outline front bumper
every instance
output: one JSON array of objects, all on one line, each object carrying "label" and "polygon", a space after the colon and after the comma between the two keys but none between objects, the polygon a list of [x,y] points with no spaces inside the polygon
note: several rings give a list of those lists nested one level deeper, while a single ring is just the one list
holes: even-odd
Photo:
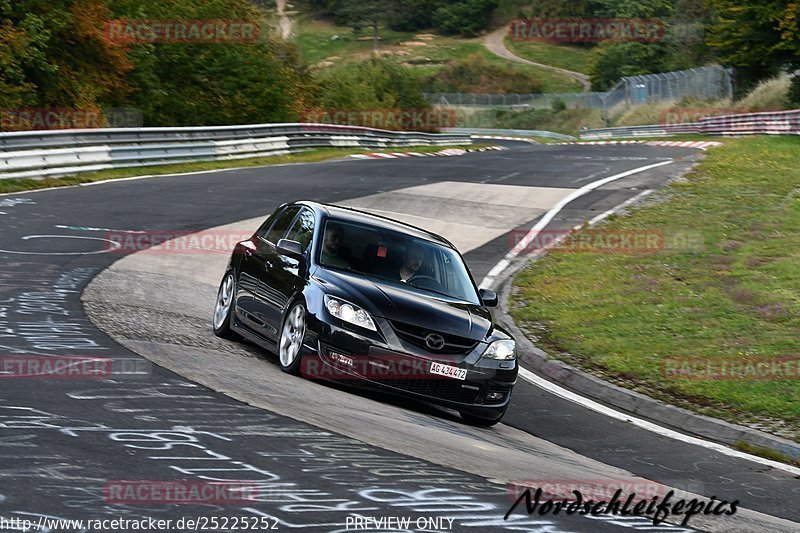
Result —
[{"label": "front bumper", "polygon": [[[487,418],[493,418],[503,414],[508,404],[518,373],[517,361],[501,361],[481,358],[479,353],[457,356],[427,353],[398,341],[393,347],[384,342],[381,335],[370,332],[360,332],[332,321],[313,320],[304,343],[304,359],[301,371],[305,377],[340,383],[364,389],[370,389],[438,404]],[[432,363],[438,363],[459,369],[464,380],[432,373]],[[384,319],[376,319],[381,330],[389,325]]]}]

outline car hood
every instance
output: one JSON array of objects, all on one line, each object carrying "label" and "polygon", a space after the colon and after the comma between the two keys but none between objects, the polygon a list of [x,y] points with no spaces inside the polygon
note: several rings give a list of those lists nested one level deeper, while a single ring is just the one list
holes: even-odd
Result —
[{"label": "car hood", "polygon": [[314,278],[323,285],[325,292],[342,298],[363,308],[374,316],[405,323],[430,330],[463,337],[478,341],[484,339],[493,327],[493,323],[490,312],[483,306],[462,302],[455,302],[435,294],[411,287],[401,283],[365,277],[361,275],[320,269],[314,272]]}]

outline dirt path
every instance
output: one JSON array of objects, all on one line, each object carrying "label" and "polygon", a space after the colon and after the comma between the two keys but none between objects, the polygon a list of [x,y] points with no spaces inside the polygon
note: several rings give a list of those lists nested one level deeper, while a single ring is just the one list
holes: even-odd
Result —
[{"label": "dirt path", "polygon": [[277,12],[279,19],[279,28],[281,35],[284,40],[288,40],[290,38],[292,30],[292,24],[291,20],[286,13],[287,0],[276,0]]},{"label": "dirt path", "polygon": [[505,26],[487,35],[484,44],[489,51],[502,58],[543,68],[559,72],[579,81],[583,86],[583,92],[591,92],[591,84],[588,76],[584,74],[528,60],[518,56],[511,52],[505,45],[504,38],[508,33],[508,27]]}]

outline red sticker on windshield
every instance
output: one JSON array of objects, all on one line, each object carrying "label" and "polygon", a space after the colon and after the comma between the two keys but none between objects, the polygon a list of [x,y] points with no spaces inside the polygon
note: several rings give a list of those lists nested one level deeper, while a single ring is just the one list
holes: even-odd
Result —
[{"label": "red sticker on windshield", "polygon": [[378,247],[377,255],[378,257],[383,258],[387,257],[388,253],[388,248],[383,246]]}]

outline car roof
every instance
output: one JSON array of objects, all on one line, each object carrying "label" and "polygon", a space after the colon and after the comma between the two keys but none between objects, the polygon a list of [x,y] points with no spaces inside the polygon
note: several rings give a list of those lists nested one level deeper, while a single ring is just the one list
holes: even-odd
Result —
[{"label": "car roof", "polygon": [[308,201],[297,201],[293,205],[303,205],[311,208],[332,218],[346,222],[360,223],[406,234],[424,240],[430,241],[454,249],[456,248],[450,241],[439,235],[421,228],[399,221],[352,208]]}]

